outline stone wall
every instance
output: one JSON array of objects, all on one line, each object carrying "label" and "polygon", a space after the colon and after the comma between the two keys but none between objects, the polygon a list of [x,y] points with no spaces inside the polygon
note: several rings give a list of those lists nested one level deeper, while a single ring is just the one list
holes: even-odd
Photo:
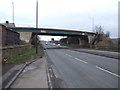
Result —
[{"label": "stone wall", "polygon": [[12,46],[8,46],[0,48],[0,51],[2,51],[2,58],[8,57],[11,56],[15,56],[27,50],[30,50],[33,46],[29,44],[25,44],[27,45],[20,45]]}]

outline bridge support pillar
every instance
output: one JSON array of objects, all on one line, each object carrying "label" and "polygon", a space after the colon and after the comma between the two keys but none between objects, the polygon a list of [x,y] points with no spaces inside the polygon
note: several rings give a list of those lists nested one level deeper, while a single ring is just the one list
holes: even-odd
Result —
[{"label": "bridge support pillar", "polygon": [[82,47],[88,47],[89,45],[88,40],[88,36],[80,36],[79,39],[79,45]]},{"label": "bridge support pillar", "polygon": [[96,38],[94,36],[88,36],[88,42],[89,44]]},{"label": "bridge support pillar", "polygon": [[23,40],[28,43],[30,42],[32,34],[32,32],[19,32],[20,34],[20,39]]},{"label": "bridge support pillar", "polygon": [[96,36],[88,36],[88,40],[89,42],[90,48],[95,47],[96,43],[94,43],[98,40],[99,36],[100,35]]}]

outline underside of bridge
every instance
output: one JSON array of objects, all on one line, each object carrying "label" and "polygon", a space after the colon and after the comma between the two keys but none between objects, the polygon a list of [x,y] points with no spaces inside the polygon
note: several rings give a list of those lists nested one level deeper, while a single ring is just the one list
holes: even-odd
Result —
[{"label": "underside of bridge", "polygon": [[47,35],[52,36],[50,35],[55,36],[68,36],[68,43],[74,43],[74,40],[71,40],[70,42],[69,38],[75,39],[76,37],[77,39],[77,43],[81,46],[86,46],[90,44],[91,44],[91,41],[92,43],[95,38],[96,34],[96,33],[84,31],[69,30],[63,29],[59,29],[45,28],[31,28],[27,27],[29,28],[21,27],[15,27],[13,28],[14,27],[10,28],[11,30],[19,32],[22,39],[26,39],[24,40],[27,41],[33,44],[34,44],[39,41],[38,40],[36,37],[36,35]]},{"label": "underside of bridge", "polygon": [[61,43],[74,45],[78,45],[82,47],[89,47],[89,45],[90,45],[88,41],[89,41],[89,40],[88,36],[80,35],[82,36],[69,36],[66,38],[61,39]]},{"label": "underside of bridge", "polygon": [[33,44],[37,43],[36,42],[35,34],[36,35],[41,35],[54,36],[67,36],[67,38],[66,43],[69,44],[76,44],[82,47],[89,47],[91,43],[94,39],[94,36],[81,35],[77,35],[65,34],[67,35],[63,34],[44,34],[36,33],[32,33],[31,41],[29,41]]}]

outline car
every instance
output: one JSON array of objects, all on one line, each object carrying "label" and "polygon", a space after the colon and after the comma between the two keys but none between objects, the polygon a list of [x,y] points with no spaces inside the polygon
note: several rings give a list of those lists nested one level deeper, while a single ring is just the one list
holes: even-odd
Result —
[{"label": "car", "polygon": [[60,46],[60,44],[57,45]]},{"label": "car", "polygon": [[52,44],[55,45],[55,43]]}]

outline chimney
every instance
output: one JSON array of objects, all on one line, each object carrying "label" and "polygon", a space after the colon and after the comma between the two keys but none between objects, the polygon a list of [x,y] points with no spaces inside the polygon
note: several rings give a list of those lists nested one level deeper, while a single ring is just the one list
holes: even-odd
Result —
[{"label": "chimney", "polygon": [[8,27],[9,27],[9,21],[6,21],[5,26]]},{"label": "chimney", "polygon": [[6,24],[9,24],[9,21],[6,21]]}]

